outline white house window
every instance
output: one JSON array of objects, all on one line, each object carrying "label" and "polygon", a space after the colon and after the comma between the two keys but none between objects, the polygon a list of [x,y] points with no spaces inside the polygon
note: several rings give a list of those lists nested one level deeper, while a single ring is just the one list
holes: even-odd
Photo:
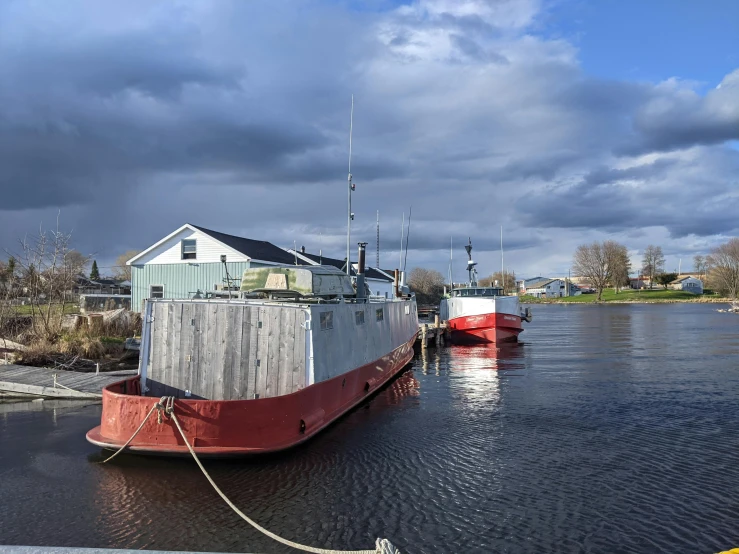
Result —
[{"label": "white house window", "polygon": [[333,311],[320,312],[320,324],[321,330],[328,330],[333,328]]},{"label": "white house window", "polygon": [[150,293],[149,297],[152,298],[164,298],[164,286],[162,285],[150,285]]},{"label": "white house window", "polygon": [[181,259],[183,260],[192,259],[196,259],[196,239],[186,239],[181,241],[182,256]]}]

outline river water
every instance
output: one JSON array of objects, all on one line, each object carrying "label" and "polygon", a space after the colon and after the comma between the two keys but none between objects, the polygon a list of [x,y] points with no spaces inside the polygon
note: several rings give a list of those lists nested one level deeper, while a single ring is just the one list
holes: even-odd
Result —
[{"label": "river water", "polygon": [[[214,478],[237,505],[268,529],[310,545],[346,549],[370,548],[377,536],[390,538],[404,553],[583,552],[713,552],[739,546],[739,316],[717,313],[715,305],[534,306],[535,320],[527,325],[520,344],[498,350],[493,347],[452,347],[418,356],[406,372],[364,406],[354,411],[303,447],[266,459],[204,462]],[[100,467],[101,451],[85,442],[84,433],[99,422],[100,406],[39,402],[0,406],[0,544],[76,546],[269,553],[292,552],[248,527],[217,497],[191,460],[121,456],[113,463]]]}]

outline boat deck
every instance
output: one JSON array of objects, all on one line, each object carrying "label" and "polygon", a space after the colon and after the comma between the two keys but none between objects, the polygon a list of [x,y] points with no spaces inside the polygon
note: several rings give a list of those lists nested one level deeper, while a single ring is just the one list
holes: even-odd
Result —
[{"label": "boat deck", "polygon": [[137,370],[127,370],[99,373],[90,372],[86,373],[16,365],[0,365],[0,399],[13,398],[96,399],[102,398],[102,390],[105,386],[137,374]]}]

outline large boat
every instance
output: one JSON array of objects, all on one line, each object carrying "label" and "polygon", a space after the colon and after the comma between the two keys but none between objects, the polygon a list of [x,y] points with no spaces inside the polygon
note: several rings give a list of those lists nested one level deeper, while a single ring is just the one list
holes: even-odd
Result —
[{"label": "large boat", "polygon": [[502,287],[495,286],[483,287],[478,285],[476,263],[472,259],[471,239],[465,247],[468,255],[467,270],[469,279],[466,285],[458,287],[451,286],[451,291],[440,301],[440,319],[447,321],[447,325],[451,332],[451,340],[458,343],[496,343],[517,341],[519,334],[523,331],[522,320],[531,321],[531,312],[528,308],[522,312],[520,306],[518,296],[506,296]]},{"label": "large boat", "polygon": [[139,375],[104,388],[101,424],[87,433],[87,441],[107,449],[120,449],[135,434],[128,447],[132,452],[152,454],[188,454],[188,449],[171,418],[162,413],[146,418],[162,396],[167,398],[197,455],[224,456],[259,454],[283,450],[304,442],[371,395],[401,371],[411,359],[418,328],[416,301],[396,276],[393,299],[371,299],[364,283],[364,243],[360,243],[357,280],[331,266],[279,266],[248,269],[243,274],[240,299],[212,300],[146,300],[144,315]]}]

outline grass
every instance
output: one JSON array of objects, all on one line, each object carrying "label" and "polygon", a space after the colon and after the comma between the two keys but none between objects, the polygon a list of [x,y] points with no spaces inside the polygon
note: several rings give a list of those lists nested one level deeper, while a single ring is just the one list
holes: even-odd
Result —
[{"label": "grass", "polygon": [[[718,297],[710,295],[696,295],[686,292],[666,289],[624,290],[616,294],[612,288],[603,291],[602,302],[642,302],[646,303],[655,302],[665,302],[704,301]],[[520,301],[526,303],[595,303],[597,300],[597,294],[584,294],[582,295],[569,297],[546,299],[541,299],[528,296],[521,296]]]},{"label": "grass", "polygon": [[[32,305],[21,305],[19,306],[14,306],[9,308],[10,311],[16,315],[32,315]],[[79,305],[70,303],[64,306],[64,314],[74,314],[79,313]],[[53,309],[55,313],[58,313],[59,307],[54,305]],[[45,313],[48,307],[47,305],[43,305],[41,308]],[[38,308],[35,312],[38,313]]]}]

